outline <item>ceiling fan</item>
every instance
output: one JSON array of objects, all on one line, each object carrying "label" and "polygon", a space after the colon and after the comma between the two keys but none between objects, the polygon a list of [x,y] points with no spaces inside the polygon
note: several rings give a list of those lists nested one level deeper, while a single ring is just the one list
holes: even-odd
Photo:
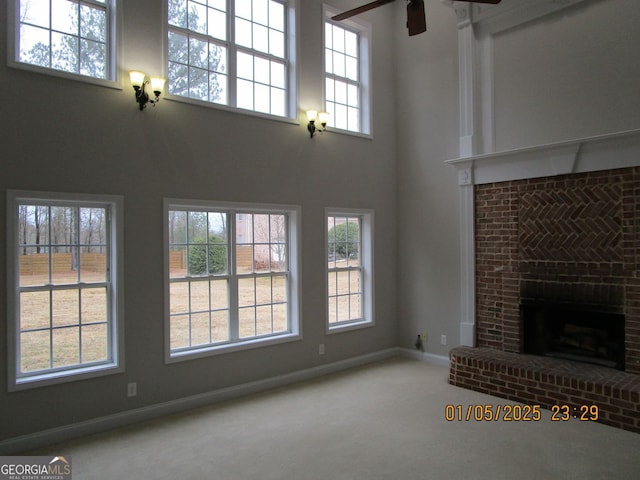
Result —
[{"label": "ceiling fan", "polygon": [[[424,4],[424,0],[409,0],[407,6],[407,27],[409,31],[409,36],[417,35],[426,31],[426,20]],[[360,6],[337,15],[333,16],[331,20],[339,21],[343,20],[394,1],[396,0],[377,0],[370,3]],[[469,3],[498,4],[502,0],[465,0]]]}]

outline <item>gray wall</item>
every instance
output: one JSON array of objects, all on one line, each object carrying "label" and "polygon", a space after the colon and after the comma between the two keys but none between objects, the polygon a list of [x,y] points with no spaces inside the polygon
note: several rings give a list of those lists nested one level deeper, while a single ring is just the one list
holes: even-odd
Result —
[{"label": "gray wall", "polygon": [[[392,22],[383,13],[369,16],[375,28],[373,82],[380,93],[374,100],[373,140],[332,133],[310,140],[305,121],[297,125],[166,100],[140,113],[127,77],[122,91],[8,68],[5,49],[0,49],[0,109],[3,125],[0,134],[2,172],[0,176],[0,225],[6,225],[6,189],[116,194],[125,196],[125,313],[126,373],[7,394],[6,310],[0,312],[0,440],[28,433],[282,374],[396,346],[396,223],[395,108],[392,63]],[[296,204],[302,206],[302,341],[165,365],[163,353],[163,293],[162,197]],[[342,334],[325,335],[324,240],[324,210],[325,206],[375,209],[376,327]],[[122,70],[140,69],[152,74],[162,72],[162,21],[160,0],[125,1]],[[300,10],[300,109],[321,108],[322,9],[319,0],[302,0]],[[6,305],[6,236],[0,234],[0,305]],[[6,38],[6,1],[0,4],[0,38]],[[138,396],[126,398],[127,382],[138,382]],[[318,356],[318,343],[326,344],[326,355]]]},{"label": "gray wall", "polygon": [[524,25],[497,35],[494,42],[495,104],[495,146],[498,151],[616,132],[640,127],[640,3],[636,0],[588,0],[557,14]]},{"label": "gray wall", "polygon": [[[398,119],[397,126],[398,158],[398,227],[399,253],[398,300],[399,340],[400,346],[411,347],[418,333],[427,331],[426,351],[440,355],[447,355],[449,348],[457,343],[460,318],[459,295],[459,244],[458,216],[459,204],[456,171],[442,162],[458,156],[458,88],[457,21],[455,11],[438,2],[429,2],[427,12],[428,31],[420,36],[408,37],[404,29],[398,29],[397,62]],[[442,334],[447,334],[448,346],[442,346],[439,339]],[[398,16],[404,16],[403,8],[398,8]]]},{"label": "gray wall", "polygon": [[[428,30],[426,34],[410,38],[399,28],[397,37],[398,247],[398,316],[400,345],[410,348],[418,332],[428,332],[427,351],[443,356],[459,342],[460,307],[459,196],[456,172],[442,162],[458,157],[458,75],[456,15],[441,2],[427,3]],[[517,148],[640,128],[640,3],[636,0],[587,0],[580,4],[539,20],[527,23],[497,35],[494,40],[494,93],[496,150]],[[442,333],[448,336],[448,346],[439,345]],[[403,6],[397,6],[396,15],[404,17]]]}]

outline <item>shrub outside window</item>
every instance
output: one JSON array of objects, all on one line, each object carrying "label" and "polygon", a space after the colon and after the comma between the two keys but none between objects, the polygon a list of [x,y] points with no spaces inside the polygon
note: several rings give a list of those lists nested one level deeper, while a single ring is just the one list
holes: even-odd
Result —
[{"label": "shrub outside window", "polygon": [[81,195],[43,194],[10,191],[8,196],[11,210],[9,221],[9,264],[10,285],[9,304],[12,319],[9,338],[9,348],[12,362],[10,389],[24,388],[33,385],[54,383],[121,370],[122,346],[122,303],[119,299],[118,290],[122,274],[121,235],[122,200],[118,197],[104,197]]},{"label": "shrub outside window", "polygon": [[168,316],[168,359],[194,355],[217,353],[223,350],[292,339],[298,337],[297,209],[289,207],[254,206],[202,203],[174,200],[166,200],[165,205],[167,226]]},{"label": "shrub outside window", "polygon": [[373,213],[367,210],[341,210],[331,209],[326,212],[327,258],[327,323],[329,331],[364,326],[373,324],[373,270],[372,245]]}]

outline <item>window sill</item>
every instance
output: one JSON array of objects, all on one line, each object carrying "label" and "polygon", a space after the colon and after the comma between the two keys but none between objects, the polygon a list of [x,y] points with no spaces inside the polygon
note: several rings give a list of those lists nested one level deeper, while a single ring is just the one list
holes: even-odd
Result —
[{"label": "window sill", "polygon": [[325,134],[329,133],[333,133],[343,135],[362,138],[369,140],[373,140],[373,135],[369,133],[356,132],[337,128],[328,126],[325,132]]},{"label": "window sill", "polygon": [[205,101],[183,96],[175,95],[166,92],[162,94],[161,99],[207,108],[218,110],[230,113],[244,115],[288,124],[299,125],[300,121],[296,118],[292,118],[287,116],[278,116],[246,109],[238,108],[223,104]]},{"label": "window sill", "polygon": [[104,365],[90,366],[75,369],[52,373],[44,373],[27,377],[17,378],[9,384],[9,391],[18,391],[58,384],[72,382],[105,376],[124,372],[124,368],[113,363]]},{"label": "window sill", "polygon": [[297,333],[290,333],[281,335],[264,337],[217,345],[207,345],[197,349],[189,350],[178,352],[169,352],[165,363],[170,364],[212,356],[247,350],[264,347],[301,340],[302,336]]},{"label": "window sill", "polygon": [[354,322],[331,324],[327,326],[326,334],[330,334],[341,333],[347,331],[355,330],[373,327],[375,326],[374,322],[370,320],[361,320],[363,321]]},{"label": "window sill", "polygon": [[121,81],[117,80],[103,79],[54,69],[26,63],[8,60],[8,66],[14,69],[38,74],[51,76],[73,81],[105,87],[119,90],[123,90]]}]

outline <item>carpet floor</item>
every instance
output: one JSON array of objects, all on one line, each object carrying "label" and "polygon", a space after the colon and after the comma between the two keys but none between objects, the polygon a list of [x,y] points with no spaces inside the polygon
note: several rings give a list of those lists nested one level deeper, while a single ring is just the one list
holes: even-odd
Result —
[{"label": "carpet floor", "polygon": [[465,416],[468,405],[517,405],[512,402],[448,385],[448,368],[403,358],[394,358],[305,382],[47,447],[28,454],[72,456],[73,479],[191,479],[250,480],[285,479],[289,480],[460,479],[533,479],[632,479],[640,476],[640,435],[599,424],[571,419],[565,422],[550,421],[551,413],[542,409],[540,421],[446,421],[446,405],[461,405]]}]

